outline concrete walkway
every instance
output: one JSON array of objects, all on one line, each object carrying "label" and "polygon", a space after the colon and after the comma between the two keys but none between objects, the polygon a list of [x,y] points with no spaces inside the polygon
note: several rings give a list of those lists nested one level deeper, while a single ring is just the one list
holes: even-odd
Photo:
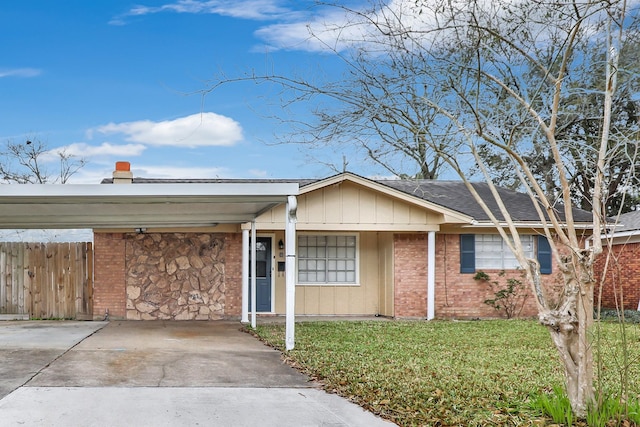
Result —
[{"label": "concrete walkway", "polygon": [[0,425],[61,426],[250,426],[393,426],[344,399],[321,390],[305,376],[282,362],[280,353],[266,346],[250,335],[240,331],[240,324],[235,322],[5,322],[0,323]]}]

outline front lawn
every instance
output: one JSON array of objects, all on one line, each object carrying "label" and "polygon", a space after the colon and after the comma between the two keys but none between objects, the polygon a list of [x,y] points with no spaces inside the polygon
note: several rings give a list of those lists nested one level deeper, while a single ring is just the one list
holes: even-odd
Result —
[{"label": "front lawn", "polygon": [[[321,382],[325,387],[400,425],[449,426],[540,426],[548,423],[530,404],[531,394],[550,391],[563,382],[559,358],[546,329],[533,321],[496,321],[376,321],[304,322],[296,324],[296,348],[286,354],[289,361],[313,378]],[[605,322],[600,336],[607,351],[603,358],[605,369],[601,377],[609,390],[620,376],[621,353],[613,351],[619,332],[619,325]],[[631,346],[628,377],[636,398],[640,389],[640,340],[640,325],[628,325],[627,340]],[[265,324],[257,326],[256,333],[269,344],[284,350],[284,324]]]}]

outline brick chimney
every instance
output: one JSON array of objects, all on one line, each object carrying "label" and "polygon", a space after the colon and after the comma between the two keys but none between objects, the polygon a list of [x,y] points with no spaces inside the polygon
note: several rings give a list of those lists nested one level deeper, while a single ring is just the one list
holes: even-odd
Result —
[{"label": "brick chimney", "polygon": [[113,184],[131,184],[133,181],[133,175],[130,169],[130,163],[125,161],[118,161],[115,165],[115,169],[113,173]]}]

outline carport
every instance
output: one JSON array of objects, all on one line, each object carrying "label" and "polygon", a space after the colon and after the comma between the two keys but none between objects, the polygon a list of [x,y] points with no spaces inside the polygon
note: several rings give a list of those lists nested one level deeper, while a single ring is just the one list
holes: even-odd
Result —
[{"label": "carport", "polygon": [[[97,229],[130,228],[140,230],[155,227],[176,228],[199,227],[211,227],[221,224],[242,224],[243,259],[242,284],[242,322],[248,322],[249,286],[253,289],[251,305],[251,325],[256,326],[255,292],[256,264],[256,217],[280,204],[286,204],[285,214],[286,266],[286,347],[291,350],[294,346],[295,285],[295,232],[298,184],[278,182],[268,183],[235,182],[228,183],[148,184],[122,185],[58,184],[6,185],[0,186],[0,229],[60,229],[83,228]],[[249,284],[249,251],[251,251],[251,280]]]}]

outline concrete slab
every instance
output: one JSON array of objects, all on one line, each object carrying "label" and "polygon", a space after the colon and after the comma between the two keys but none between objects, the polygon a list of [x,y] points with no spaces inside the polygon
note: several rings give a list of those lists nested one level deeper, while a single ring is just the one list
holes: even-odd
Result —
[{"label": "concrete slab", "polygon": [[328,394],[318,389],[258,388],[23,388],[0,401],[0,411],[3,425],[56,426],[141,426],[169,427],[190,426],[273,426],[284,427],[319,426],[386,427],[392,425],[335,395]]},{"label": "concrete slab", "polygon": [[72,347],[87,337],[108,324],[108,322],[62,321],[9,321],[0,323],[0,349],[19,349],[23,350],[32,349],[61,350],[65,351]]},{"label": "concrete slab", "polygon": [[16,321],[17,322],[0,322],[0,399],[31,380],[39,372],[49,364],[85,338],[106,325],[105,322]]},{"label": "concrete slab", "polygon": [[316,384],[283,362],[280,353],[240,330],[241,326],[238,322],[125,322],[17,322],[13,325],[0,325],[0,399],[0,425],[61,426],[193,426],[197,425],[234,426],[393,426],[341,397],[321,391]]},{"label": "concrete slab", "polygon": [[29,382],[28,386],[47,387],[149,386],[154,387],[205,387],[209,386],[244,387],[315,387],[305,376],[283,362],[279,352],[265,345],[250,335],[240,331],[241,325],[236,322],[217,321],[213,322],[194,321],[172,322],[124,322],[111,323],[72,349]]}]

